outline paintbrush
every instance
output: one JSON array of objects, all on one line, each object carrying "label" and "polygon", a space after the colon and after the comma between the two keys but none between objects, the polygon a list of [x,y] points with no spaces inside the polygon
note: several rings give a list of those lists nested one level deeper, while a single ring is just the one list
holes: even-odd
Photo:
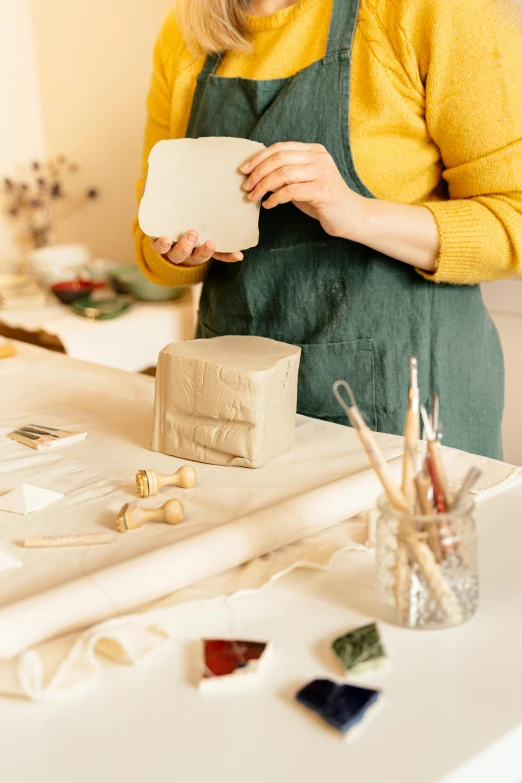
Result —
[{"label": "paintbrush", "polygon": [[414,455],[420,435],[420,396],[418,384],[418,370],[417,359],[411,356],[409,365],[410,375],[410,383],[408,401],[408,407],[406,415],[404,434],[405,440],[405,445],[403,467],[403,471],[402,492],[411,510],[414,509],[416,492],[414,480],[415,470],[415,460]]}]

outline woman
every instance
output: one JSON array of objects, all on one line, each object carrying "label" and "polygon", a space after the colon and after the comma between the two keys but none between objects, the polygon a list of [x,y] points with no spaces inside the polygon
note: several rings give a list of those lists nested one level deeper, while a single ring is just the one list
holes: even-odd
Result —
[{"label": "woman", "polygon": [[503,405],[503,361],[497,333],[483,305],[478,282],[522,275],[522,21],[515,0],[324,0],[181,0],[167,19],[155,49],[153,82],[149,98],[144,164],[154,143],[167,137],[236,136],[262,141],[268,149],[244,164],[245,189],[251,199],[263,199],[260,245],[244,253],[221,254],[212,241],[198,247],[198,234],[190,229],[174,247],[166,238],[151,240],[134,227],[139,265],[151,280],[172,286],[204,281],[197,335],[257,334],[303,346],[298,408],[305,415],[345,422],[330,389],[339,377],[349,381],[368,424],[379,432],[402,432],[408,382],[408,356],[417,355],[424,403],[438,390],[446,445],[497,458],[501,455],[500,428]]}]

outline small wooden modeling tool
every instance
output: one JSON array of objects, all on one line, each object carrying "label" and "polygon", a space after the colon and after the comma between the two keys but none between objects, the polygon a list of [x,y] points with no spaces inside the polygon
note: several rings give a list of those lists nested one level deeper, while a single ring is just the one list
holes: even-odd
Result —
[{"label": "small wooden modeling tool", "polygon": [[140,470],[136,475],[136,484],[139,495],[143,498],[156,495],[164,486],[173,486],[186,489],[191,488],[196,484],[197,478],[195,469],[192,466],[184,465],[172,475],[162,475],[158,474],[153,470]]},{"label": "small wooden modeling tool", "polygon": [[476,483],[482,472],[477,466],[473,466],[469,471],[464,478],[460,489],[456,495],[451,510],[453,511],[457,511]]},{"label": "small wooden modeling tool", "polygon": [[176,499],[171,499],[162,506],[154,509],[149,509],[137,508],[129,511],[129,504],[125,504],[120,511],[116,521],[116,526],[119,532],[123,534],[129,530],[137,529],[147,522],[157,522],[172,525],[176,525],[182,522],[184,518],[184,508],[181,502]]},{"label": "small wooden modeling tool", "polygon": [[[420,396],[418,384],[418,370],[417,359],[411,356],[409,365],[410,373],[410,384],[407,410],[404,430],[405,444],[403,467],[403,473],[402,492],[408,503],[410,510],[414,509],[416,492],[414,480],[415,470],[415,460],[414,456],[420,435]],[[411,456],[413,453],[413,460]]]},{"label": "small wooden modeling tool", "polygon": [[[347,415],[357,433],[374,469],[380,480],[390,503],[395,509],[408,513],[410,508],[404,494],[395,483],[391,474],[389,467],[380,450],[357,405],[351,387],[344,381],[337,381],[333,387],[335,397]],[[344,389],[347,393],[351,404],[348,405],[340,393],[340,389]]]},{"label": "small wooden modeling tool", "polygon": [[62,547],[87,546],[109,544],[114,541],[114,536],[110,533],[98,533],[94,534],[61,535],[26,538],[23,543],[25,548],[51,548]]},{"label": "small wooden modeling tool", "polygon": [[421,411],[427,442],[428,457],[430,455],[434,471],[436,475],[436,480],[444,500],[445,509],[437,509],[439,512],[448,510],[451,506],[454,499],[449,489],[449,485],[446,476],[440,451],[439,432],[441,432],[441,427],[439,422],[436,432],[432,426],[425,408],[421,406]]}]

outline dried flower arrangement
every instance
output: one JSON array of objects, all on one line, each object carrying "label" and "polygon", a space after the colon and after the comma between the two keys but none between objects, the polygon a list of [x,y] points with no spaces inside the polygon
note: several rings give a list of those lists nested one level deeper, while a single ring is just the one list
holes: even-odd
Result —
[{"label": "dried flower arrangement", "polygon": [[51,244],[55,227],[59,222],[73,214],[87,202],[98,199],[99,191],[93,187],[74,195],[69,189],[69,178],[78,172],[80,166],[61,155],[48,161],[34,161],[31,165],[29,181],[4,178],[3,189],[7,215],[22,222],[24,231],[33,247],[38,248]]}]

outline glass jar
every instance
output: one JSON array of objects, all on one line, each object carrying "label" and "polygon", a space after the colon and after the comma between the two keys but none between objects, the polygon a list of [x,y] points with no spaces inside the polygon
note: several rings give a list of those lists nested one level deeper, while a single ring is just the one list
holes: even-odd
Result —
[{"label": "glass jar", "polygon": [[376,538],[377,588],[384,620],[409,628],[440,628],[459,625],[473,616],[478,608],[479,587],[477,558],[477,541],[473,499],[469,496],[458,510],[432,516],[408,514],[392,508],[384,495],[379,499]]}]

